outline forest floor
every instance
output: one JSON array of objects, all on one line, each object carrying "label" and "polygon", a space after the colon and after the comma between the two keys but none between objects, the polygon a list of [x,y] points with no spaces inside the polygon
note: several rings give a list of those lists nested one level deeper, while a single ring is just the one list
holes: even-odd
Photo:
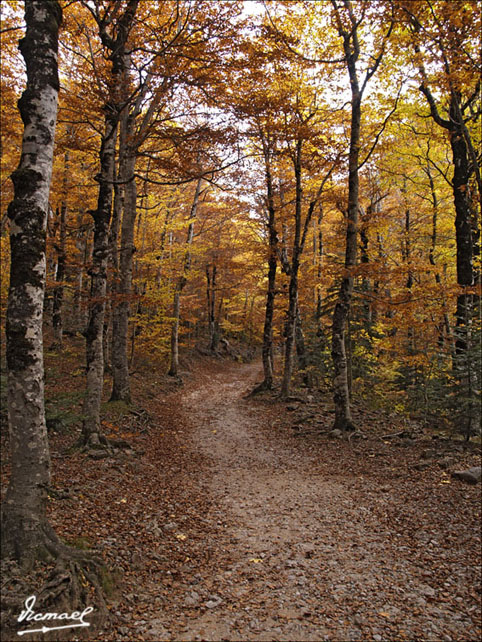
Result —
[{"label": "forest floor", "polygon": [[480,640],[480,487],[450,478],[450,471],[479,464],[480,447],[416,432],[391,438],[385,436],[401,430],[380,413],[359,410],[356,418],[365,438],[348,440],[327,437],[334,416],[330,399],[299,390],[289,402],[281,402],[273,393],[247,397],[261,375],[260,363],[243,364],[205,358],[199,359],[181,387],[160,376],[141,374],[133,376],[136,406],[134,412],[111,405],[104,427],[109,434],[129,440],[133,449],[121,450],[113,457],[95,460],[65,451],[73,436],[53,433],[52,446],[55,494],[51,502],[50,519],[60,536],[77,547],[95,547],[117,573],[120,584],[110,603],[112,621],[91,638],[108,642],[127,640],[298,640],[302,641],[397,640]]}]

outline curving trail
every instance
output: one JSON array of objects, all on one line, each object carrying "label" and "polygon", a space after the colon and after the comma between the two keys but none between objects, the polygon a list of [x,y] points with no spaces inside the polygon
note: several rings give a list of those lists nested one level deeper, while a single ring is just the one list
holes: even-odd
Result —
[{"label": "curving trail", "polygon": [[[184,455],[186,463],[194,458],[197,463],[179,471],[185,487],[181,494],[192,503],[191,514],[198,517],[174,526],[182,530],[185,564],[171,582],[158,611],[146,614],[139,630],[145,640],[288,640],[297,641],[386,639],[466,640],[478,635],[474,616],[463,605],[443,598],[443,591],[452,592],[452,583],[442,586],[436,576],[438,562],[447,563],[445,550],[438,560],[434,542],[407,540],[404,525],[395,525],[390,517],[397,490],[396,482],[384,487],[371,477],[373,471],[343,464],[345,444],[310,447],[276,429],[277,417],[284,407],[242,397],[260,376],[259,365],[234,365],[212,366],[172,397],[170,412],[189,434]],[[464,566],[453,559],[454,584],[467,581]],[[165,576],[159,576],[147,587],[144,595],[158,595],[160,586],[165,586]],[[406,519],[410,522],[410,510],[418,511],[416,495],[401,498],[407,508]],[[364,456],[374,471],[379,464]],[[428,547],[433,554],[431,558],[421,555]],[[406,493],[407,486],[401,484],[399,492]],[[167,532],[166,542],[176,534]],[[387,461],[386,470],[394,470]]]}]

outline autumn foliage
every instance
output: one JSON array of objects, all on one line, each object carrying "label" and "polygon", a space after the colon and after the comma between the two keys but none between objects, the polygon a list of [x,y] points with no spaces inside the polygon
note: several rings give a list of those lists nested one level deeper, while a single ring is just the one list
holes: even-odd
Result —
[{"label": "autumn foliage", "polygon": [[[94,305],[103,305],[103,357],[107,388],[117,359],[118,311],[125,310],[124,357],[131,372],[140,358],[170,366],[175,293],[179,291],[179,343],[181,355],[195,348],[245,357],[262,348],[265,325],[269,259],[275,264],[270,352],[276,380],[283,370],[283,348],[291,335],[293,370],[284,375],[296,383],[329,389],[332,385],[331,328],[341,285],[348,277],[353,284],[344,332],[350,396],[471,435],[476,428],[480,396],[480,9],[475,2],[416,1],[344,2],[232,2],[65,0],[59,59],[61,85],[47,236],[47,285],[44,309],[44,324],[53,326],[54,350],[62,351],[64,335],[85,333]],[[9,259],[7,207],[13,193],[9,177],[18,163],[23,128],[15,105],[23,85],[23,67],[16,47],[24,29],[20,3],[2,0],[2,269],[1,314],[6,315]],[[363,87],[357,167],[358,188],[355,265],[345,263],[346,232],[349,222],[348,181],[352,98],[346,62],[349,49],[359,52],[355,63]],[[110,194],[106,242],[106,289],[101,301],[91,296],[95,267],[94,249],[99,192],[103,184]],[[110,136],[114,157],[110,175],[102,175],[102,153]],[[454,167],[465,161],[464,180],[454,188]],[[460,278],[461,265],[471,264],[470,280]],[[458,135],[465,146],[459,158],[453,141]],[[457,198],[462,198],[466,218],[462,222]],[[197,207],[193,217],[193,198],[200,182]],[[114,45],[122,43],[122,56]]]}]

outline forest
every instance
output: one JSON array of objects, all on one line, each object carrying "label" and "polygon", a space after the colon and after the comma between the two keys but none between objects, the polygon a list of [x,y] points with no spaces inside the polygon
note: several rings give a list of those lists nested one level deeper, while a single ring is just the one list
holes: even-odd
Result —
[{"label": "forest", "polygon": [[199,640],[388,640],[473,641],[481,636],[481,406],[481,5],[474,0],[0,0],[1,18],[1,372],[1,640]]}]

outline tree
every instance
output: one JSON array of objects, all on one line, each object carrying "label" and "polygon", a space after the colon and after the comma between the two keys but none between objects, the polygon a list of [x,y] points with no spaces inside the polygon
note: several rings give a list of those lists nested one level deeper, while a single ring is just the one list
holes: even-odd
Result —
[{"label": "tree", "polygon": [[88,324],[85,332],[86,340],[87,387],[83,411],[84,415],[82,443],[87,446],[98,446],[107,442],[100,429],[100,409],[103,387],[104,363],[103,338],[109,242],[109,227],[112,210],[113,182],[115,162],[115,148],[118,125],[124,98],[119,92],[126,62],[125,49],[138,5],[139,0],[129,0],[122,14],[117,15],[117,7],[106,8],[103,14],[99,3],[95,3],[94,8],[86,4],[96,20],[102,42],[107,51],[112,62],[111,75],[109,82],[109,94],[104,105],[104,128],[99,155],[100,170],[96,177],[99,186],[97,208],[91,212],[94,222],[94,238],[92,264],[90,269],[91,283],[91,299]]},{"label": "tree", "polygon": [[369,64],[361,80],[357,66],[361,51],[359,36],[361,23],[366,16],[366,5],[362,5],[360,18],[355,15],[352,3],[348,0],[344,0],[343,6],[336,0],[332,0],[333,11],[338,32],[343,41],[343,49],[350,82],[351,96],[350,143],[348,166],[348,193],[345,261],[345,273],[342,279],[333,317],[332,336],[332,356],[334,368],[333,387],[335,406],[335,418],[334,427],[341,430],[350,430],[354,428],[351,413],[347,362],[345,344],[345,327],[350,311],[353,286],[353,278],[352,271],[356,264],[359,202],[359,186],[361,107],[362,98],[368,82],[377,71],[385,51],[386,44],[393,28],[393,20],[389,20],[389,25],[376,55],[371,55]]},{"label": "tree", "polygon": [[[401,2],[402,8],[407,15],[421,83],[419,89],[426,99],[433,121],[448,133],[452,155],[453,169],[452,183],[455,212],[457,282],[459,286],[456,309],[455,348],[454,371],[467,382],[469,400],[465,433],[470,435],[479,418],[472,399],[478,376],[470,355],[472,346],[471,329],[475,304],[479,297],[474,295],[473,287],[481,277],[474,268],[473,261],[480,240],[480,225],[476,212],[477,208],[474,191],[482,198],[482,182],[477,154],[474,146],[471,128],[478,124],[480,130],[481,102],[480,64],[477,60],[476,48],[480,46],[480,10],[472,3],[465,3],[460,9],[450,4],[427,0],[414,6]],[[430,77],[426,62],[436,67],[438,76],[436,82]],[[432,88],[435,83],[441,91],[441,98],[437,99]]]},{"label": "tree", "polygon": [[7,320],[8,407],[11,442],[12,470],[6,497],[2,509],[2,556],[18,559],[23,566],[30,567],[38,559],[57,554],[57,539],[46,518],[47,493],[50,482],[50,459],[44,411],[44,381],[42,325],[45,283],[46,249],[45,243],[59,88],[57,57],[58,47],[58,33],[63,13],[57,0],[25,0],[26,33],[19,46],[27,68],[27,85],[18,104],[24,127],[21,158],[18,167],[11,176],[14,187],[14,197],[8,209],[10,222],[11,266]]},{"label": "tree", "polygon": [[188,220],[188,227],[185,244],[185,249],[181,272],[177,280],[174,292],[173,305],[173,321],[171,333],[171,351],[170,366],[168,374],[171,376],[178,376],[179,360],[179,351],[178,342],[179,334],[180,302],[181,294],[187,282],[188,275],[191,268],[192,256],[192,252],[191,248],[194,234],[194,226],[201,192],[202,178],[201,176],[196,183],[193,199]]}]

